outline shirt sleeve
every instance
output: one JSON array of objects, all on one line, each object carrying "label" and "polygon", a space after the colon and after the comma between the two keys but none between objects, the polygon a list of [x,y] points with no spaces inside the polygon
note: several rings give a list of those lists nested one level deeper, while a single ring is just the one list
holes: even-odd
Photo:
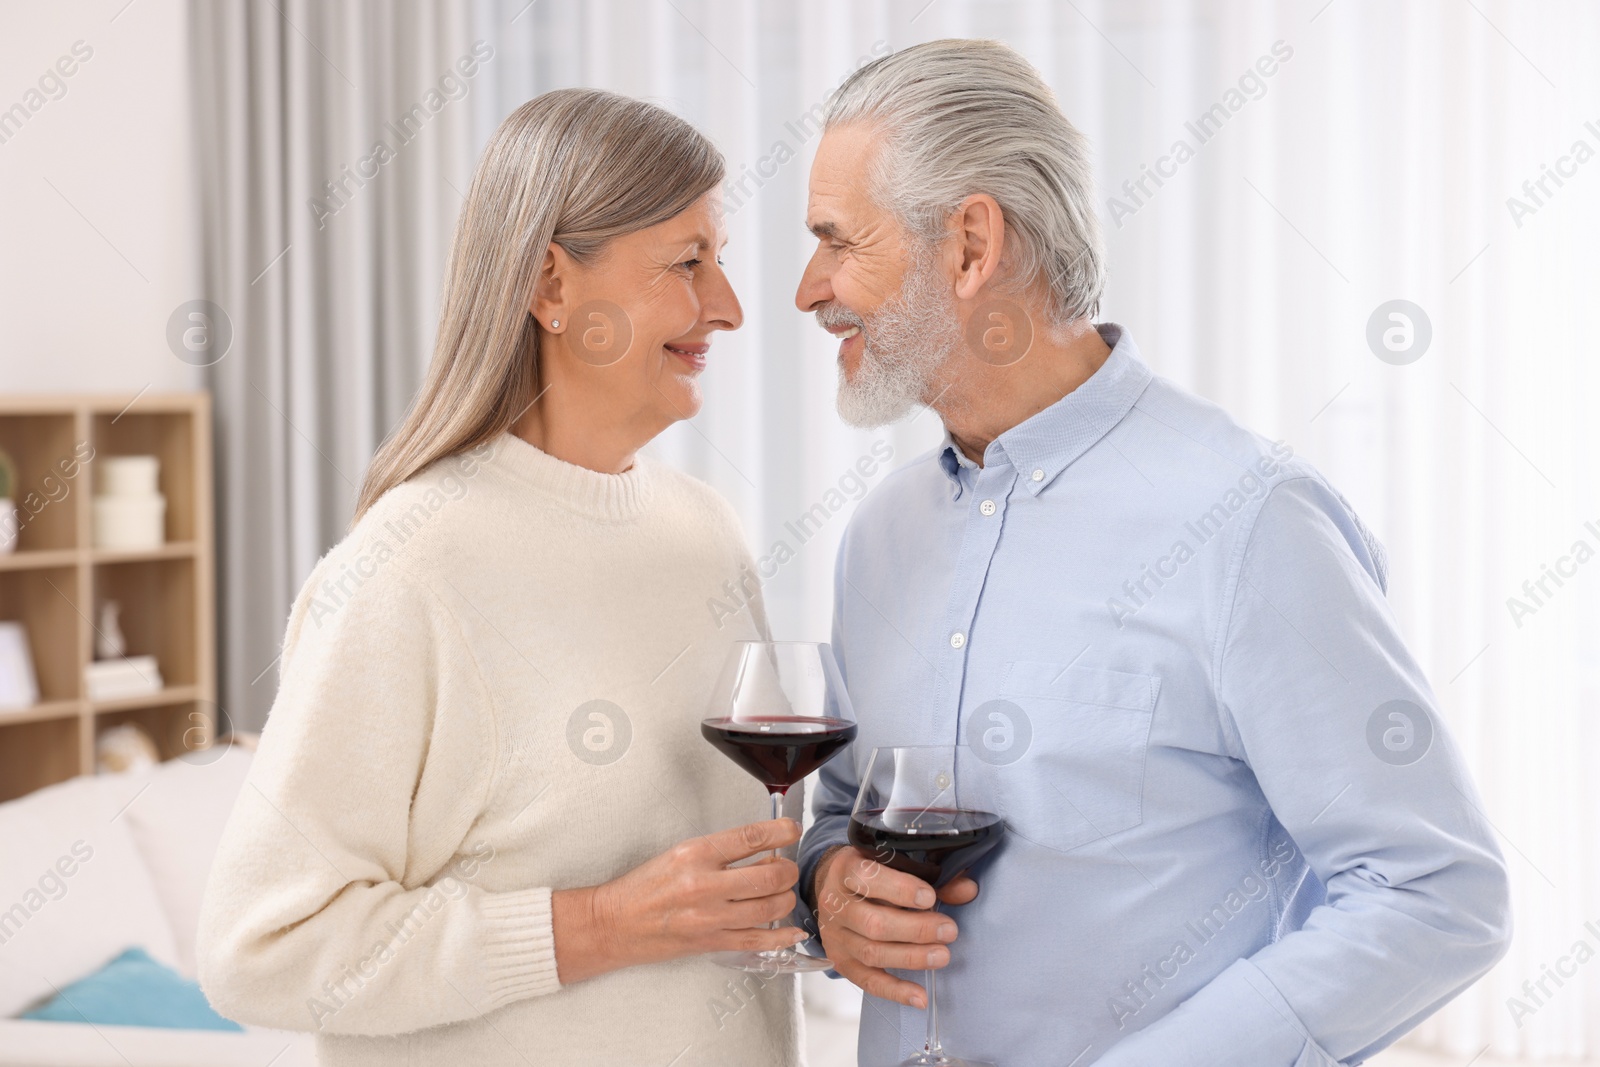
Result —
[{"label": "shirt sleeve", "polygon": [[[802,839],[798,854],[800,874],[796,923],[812,933],[811,951],[822,955],[816,912],[827,903],[814,900],[811,892],[816,866],[828,849],[847,842],[848,821],[858,789],[853,745],[821,767],[811,801],[813,822]],[[848,671],[842,622],[845,590],[845,570],[849,533],[848,527],[836,556],[833,601],[832,646],[844,683],[848,688]]]},{"label": "shirt sleeve", "polygon": [[1237,567],[1234,598],[1216,653],[1217,694],[1225,734],[1326,889],[1326,898],[1297,930],[1232,965],[1171,1013],[1114,1046],[1097,1064],[1112,1067],[1165,1063],[1197,1067],[1319,1067],[1358,1062],[1386,1046],[1482,975],[1505,953],[1511,931],[1505,867],[1462,759],[1444,727],[1425,675],[1406,649],[1384,597],[1382,554],[1340,496],[1314,476],[1277,484],[1262,506]]},{"label": "shirt sleeve", "polygon": [[491,697],[450,612],[433,594],[403,578],[393,562],[351,592],[319,579],[342,574],[325,561],[312,576],[290,620],[280,690],[209,875],[198,940],[200,982],[209,1000],[226,1017],[273,1028],[364,1035],[394,1034],[477,1017],[503,1004],[558,989],[548,887],[489,893],[471,883],[479,861],[493,861],[493,844],[470,836],[492,785],[496,743]]}]

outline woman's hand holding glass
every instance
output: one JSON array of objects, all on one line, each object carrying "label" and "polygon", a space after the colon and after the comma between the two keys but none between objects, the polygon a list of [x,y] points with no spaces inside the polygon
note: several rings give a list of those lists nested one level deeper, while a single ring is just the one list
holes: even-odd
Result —
[{"label": "woman's hand holding glass", "polygon": [[720,951],[761,951],[790,948],[808,935],[796,927],[764,928],[789,915],[795,905],[794,887],[799,871],[791,860],[770,858],[737,868],[730,864],[798,842],[801,831],[795,820],[784,818],[748,824],[682,842],[611,881],[597,886],[553,892],[552,913],[559,979],[569,984],[625,967]]}]

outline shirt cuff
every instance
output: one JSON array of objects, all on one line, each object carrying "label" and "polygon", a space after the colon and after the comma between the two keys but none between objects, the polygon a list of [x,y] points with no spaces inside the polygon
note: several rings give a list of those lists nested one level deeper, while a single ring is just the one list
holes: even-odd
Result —
[{"label": "shirt cuff", "polygon": [[1185,1067],[1232,1067],[1246,1063],[1256,1067],[1339,1067],[1339,1063],[1312,1036],[1270,979],[1250,960],[1241,958],[1166,1016],[1115,1044],[1096,1064],[1100,1067],[1142,1067],[1154,1063],[1181,1064]]},{"label": "shirt cuff", "polygon": [[479,908],[483,923],[481,969],[482,991],[487,1002],[473,1005],[486,1012],[512,1002],[554,992],[560,988],[554,946],[550,887],[485,894]]},{"label": "shirt cuff", "polygon": [[[794,913],[794,924],[804,929],[811,935],[808,941],[797,947],[815,956],[825,956],[821,943],[816,901],[812,893],[813,882],[816,870],[822,859],[837,846],[847,844],[846,831],[842,829],[836,834],[825,834],[807,843],[807,850],[801,854],[800,871],[796,895],[797,904]],[[837,977],[836,973],[831,970],[826,973],[831,977]]]}]

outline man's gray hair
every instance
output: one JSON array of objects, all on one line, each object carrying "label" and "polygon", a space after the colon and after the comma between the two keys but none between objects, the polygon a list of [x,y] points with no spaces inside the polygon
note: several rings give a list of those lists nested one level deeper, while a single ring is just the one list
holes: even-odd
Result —
[{"label": "man's gray hair", "polygon": [[986,192],[1000,204],[1008,229],[1005,256],[1009,278],[1021,287],[1043,279],[1050,286],[1050,324],[1057,327],[1097,312],[1105,281],[1105,252],[1094,204],[1087,140],[1065,117],[1050,89],[1023,56],[996,40],[946,39],[915,45],[868,63],[845,81],[829,101],[824,128],[862,121],[881,130],[883,138],[871,166],[871,196],[922,241],[943,240],[949,215],[969,195]]}]

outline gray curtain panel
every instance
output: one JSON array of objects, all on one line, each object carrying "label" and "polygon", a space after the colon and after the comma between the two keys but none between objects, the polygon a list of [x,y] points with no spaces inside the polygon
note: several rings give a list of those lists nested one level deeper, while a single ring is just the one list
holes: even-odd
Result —
[{"label": "gray curtain panel", "polygon": [[232,327],[232,346],[209,370],[217,417],[220,705],[238,728],[259,729],[276,689],[279,644],[291,602],[316,560],[346,529],[367,459],[403,412],[430,351],[441,272],[466,171],[462,165],[476,150],[471,106],[496,58],[471,38],[471,10],[463,5],[245,0],[222,3],[199,0],[191,5],[197,137],[207,295]]}]

